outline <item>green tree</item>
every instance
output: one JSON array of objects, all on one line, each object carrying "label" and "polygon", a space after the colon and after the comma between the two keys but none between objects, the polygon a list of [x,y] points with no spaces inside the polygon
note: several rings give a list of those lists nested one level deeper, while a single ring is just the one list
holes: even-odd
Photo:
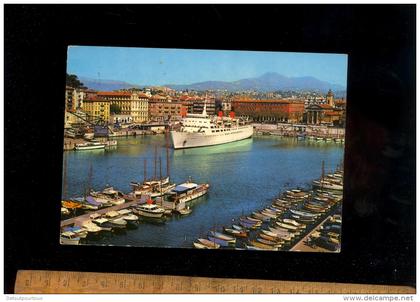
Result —
[{"label": "green tree", "polygon": [[82,88],[86,88],[82,82],[78,79],[77,75],[71,74],[66,74],[66,85],[71,87],[79,89]]},{"label": "green tree", "polygon": [[113,114],[120,114],[121,112],[121,108],[116,104],[111,104],[110,107],[110,113]]}]

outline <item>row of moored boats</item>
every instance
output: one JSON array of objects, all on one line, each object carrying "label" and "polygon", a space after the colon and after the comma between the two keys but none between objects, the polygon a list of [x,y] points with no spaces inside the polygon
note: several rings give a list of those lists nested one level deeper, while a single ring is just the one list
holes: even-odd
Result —
[{"label": "row of moored boats", "polygon": [[137,228],[140,219],[154,217],[163,215],[165,210],[155,204],[153,204],[151,200],[145,204],[135,204],[127,208],[119,210],[112,210],[102,214],[97,212],[92,213],[88,218],[83,220],[80,225],[75,225],[64,227],[62,230],[60,240],[61,244],[76,245],[80,243],[80,240],[88,237],[96,237],[102,233],[107,232],[123,230],[127,228]]},{"label": "row of moored boats", "polygon": [[[312,191],[306,191],[299,189],[289,190],[283,193],[281,197],[275,199],[272,204],[261,210],[252,212],[250,215],[241,217],[235,221],[235,223],[228,227],[224,227],[218,230],[215,229],[208,232],[206,237],[198,238],[193,244],[195,248],[202,249],[208,249],[229,248],[255,250],[268,250],[272,251],[283,250],[288,250],[305,235],[307,234],[328,215],[333,211],[338,208],[342,200],[343,173],[338,171],[333,174],[329,174],[317,181],[314,181]],[[328,244],[322,245],[333,252],[339,249],[339,245],[336,244],[340,237],[327,237]]]},{"label": "row of moored boats", "polygon": [[[80,240],[106,232],[121,229],[137,227],[139,220],[146,221],[164,221],[165,217],[174,213],[181,215],[187,215],[192,212],[190,205],[193,200],[207,193],[209,186],[208,184],[198,184],[194,183],[190,180],[184,183],[177,185],[170,183],[169,177],[158,180],[146,181],[142,183],[138,183],[132,182],[133,192],[125,194],[111,187],[106,188],[101,191],[92,191],[85,197],[76,198],[62,201],[61,213],[63,218],[68,218],[73,213],[87,215],[86,213],[91,213],[88,220],[84,217],[78,219],[81,215],[74,215],[75,221],[84,221],[78,225],[73,225],[63,228],[61,235],[61,244],[79,244]],[[123,203],[137,201],[124,209],[104,211],[108,207],[120,206],[119,208],[125,207]]]}]

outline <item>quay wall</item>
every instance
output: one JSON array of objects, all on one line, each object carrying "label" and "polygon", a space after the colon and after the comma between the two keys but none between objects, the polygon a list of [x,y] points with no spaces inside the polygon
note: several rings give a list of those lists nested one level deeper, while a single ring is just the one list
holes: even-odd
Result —
[{"label": "quay wall", "polygon": [[254,130],[256,134],[269,133],[272,135],[287,136],[292,136],[290,137],[301,135],[316,136],[320,137],[343,138],[345,137],[345,129],[343,128],[332,127],[316,125],[294,124],[278,123],[280,124],[253,124]]}]

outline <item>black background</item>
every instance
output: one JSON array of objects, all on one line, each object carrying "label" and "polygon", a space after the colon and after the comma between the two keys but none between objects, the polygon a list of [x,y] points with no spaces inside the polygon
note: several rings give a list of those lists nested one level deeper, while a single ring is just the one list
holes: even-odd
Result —
[{"label": "black background", "polygon": [[[415,5],[189,5],[185,6],[153,5],[62,5],[5,5],[5,292],[12,293],[16,269],[72,270],[104,272],[126,272],[223,277],[415,285]],[[214,251],[117,247],[59,246],[59,233],[66,56],[66,45],[87,45],[188,48],[349,53],[347,131],[345,153],[345,181],[342,253],[337,254],[230,251]]]}]

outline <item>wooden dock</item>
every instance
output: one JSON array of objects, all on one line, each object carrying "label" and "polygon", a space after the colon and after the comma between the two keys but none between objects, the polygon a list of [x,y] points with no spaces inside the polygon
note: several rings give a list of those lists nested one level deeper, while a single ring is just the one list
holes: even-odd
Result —
[{"label": "wooden dock", "polygon": [[130,206],[140,204],[140,200],[136,200],[134,201],[126,202],[120,205],[117,205],[109,207],[105,207],[105,208],[94,211],[89,212],[89,213],[78,216],[61,221],[61,228],[68,226],[72,226],[73,224],[76,226],[82,226],[84,222],[91,220],[90,215],[97,213],[98,214],[104,214],[110,211],[116,211],[130,207]]},{"label": "wooden dock", "polygon": [[326,249],[319,247],[314,248],[307,245],[306,243],[311,234],[312,234],[316,231],[328,220],[333,216],[330,215],[326,218],[319,224],[314,228],[305,236],[288,251],[310,252],[331,252]]}]

